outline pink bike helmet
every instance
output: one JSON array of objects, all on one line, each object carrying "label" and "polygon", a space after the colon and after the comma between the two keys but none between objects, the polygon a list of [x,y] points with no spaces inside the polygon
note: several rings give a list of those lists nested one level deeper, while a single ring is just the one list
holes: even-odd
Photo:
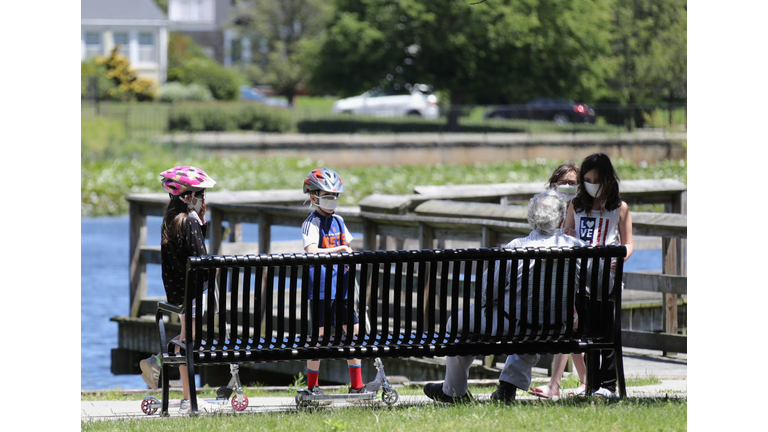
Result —
[{"label": "pink bike helmet", "polygon": [[160,180],[164,188],[172,195],[177,196],[188,191],[197,191],[208,188],[213,187],[216,182],[202,170],[193,166],[177,166],[160,173]]}]

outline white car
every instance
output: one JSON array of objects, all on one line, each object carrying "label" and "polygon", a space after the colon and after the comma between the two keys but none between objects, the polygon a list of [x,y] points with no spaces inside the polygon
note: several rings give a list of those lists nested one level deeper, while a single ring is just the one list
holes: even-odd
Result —
[{"label": "white car", "polygon": [[362,114],[374,116],[420,116],[424,118],[433,119],[437,118],[439,113],[437,97],[433,93],[431,87],[423,84],[408,85],[398,90],[386,90],[379,88],[368,91],[361,95],[335,101],[332,107],[332,113]]}]

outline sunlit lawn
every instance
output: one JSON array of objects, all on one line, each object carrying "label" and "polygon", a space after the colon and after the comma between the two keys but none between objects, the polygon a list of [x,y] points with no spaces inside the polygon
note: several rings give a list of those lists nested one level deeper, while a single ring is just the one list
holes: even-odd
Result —
[{"label": "sunlit lawn", "polygon": [[[159,418],[157,414],[136,420],[90,421],[81,423],[82,431],[119,430],[136,431],[151,430],[240,430],[311,431],[318,430],[407,431],[420,430],[449,431],[542,430],[609,430],[614,431],[687,430],[687,398],[681,398],[629,398],[621,400],[609,400],[573,397],[556,400],[521,400],[509,405],[490,402],[487,397],[494,387],[470,386],[470,392],[479,396],[475,402],[455,406],[429,402],[410,403],[401,402],[390,407],[383,404],[372,406],[335,406],[312,409],[289,409],[282,412],[259,413],[247,410],[239,413],[228,410],[221,414],[184,417]],[[295,395],[295,388],[288,387],[278,393],[248,389],[245,394],[251,397],[270,395],[288,397]],[[421,386],[407,386],[396,389],[401,395],[422,394]],[[628,386],[644,385],[642,380],[628,380]],[[209,389],[201,393],[201,397],[213,397],[213,391]],[[140,394],[129,397],[136,400],[138,413]],[[655,378],[648,378],[644,381],[649,384],[655,382]],[[564,382],[563,386],[575,386],[575,381],[571,383]],[[99,395],[93,399],[104,399],[109,396]],[[181,396],[172,392],[172,397]]]}]

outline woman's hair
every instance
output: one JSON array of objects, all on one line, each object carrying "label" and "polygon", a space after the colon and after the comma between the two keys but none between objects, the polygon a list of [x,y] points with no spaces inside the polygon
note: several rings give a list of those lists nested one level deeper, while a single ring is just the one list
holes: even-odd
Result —
[{"label": "woman's hair", "polygon": [[178,239],[178,235],[181,224],[186,220],[188,209],[187,205],[181,198],[184,194],[177,196],[169,194],[172,197],[166,207],[161,227],[161,245],[166,245],[173,240]]},{"label": "woman's hair", "polygon": [[528,208],[528,222],[536,232],[545,235],[550,235],[555,233],[559,228],[562,220],[565,215],[566,206],[565,202],[559,194],[554,189],[549,189],[544,192],[538,194],[531,198]]},{"label": "woman's hair", "polygon": [[547,188],[551,187],[564,176],[570,172],[575,172],[578,178],[579,172],[579,167],[574,163],[566,163],[556,167],[551,176],[547,185]]},{"label": "woman's hair", "polygon": [[[606,210],[611,211],[617,208],[621,205],[621,199],[619,191],[619,178],[613,167],[609,157],[603,153],[596,153],[586,157],[583,161],[580,168],[579,177],[578,195],[572,200],[575,211],[583,211],[588,212],[594,210],[599,210],[601,214]],[[600,194],[597,201],[587,193],[584,183],[584,175],[592,170],[596,171],[600,179]]]}]

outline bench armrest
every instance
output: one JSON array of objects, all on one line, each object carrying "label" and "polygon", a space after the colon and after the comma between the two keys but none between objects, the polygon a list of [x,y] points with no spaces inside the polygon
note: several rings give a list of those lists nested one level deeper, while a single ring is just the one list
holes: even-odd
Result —
[{"label": "bench armrest", "polygon": [[183,305],[177,305],[165,302],[158,302],[157,307],[159,312],[160,310],[165,311],[165,312],[181,314],[184,313],[184,309]]},{"label": "bench armrest", "polygon": [[161,356],[168,356],[168,343],[165,328],[165,323],[163,319],[164,312],[182,314],[185,307],[165,302],[158,302],[155,319],[158,329],[160,342]]}]

